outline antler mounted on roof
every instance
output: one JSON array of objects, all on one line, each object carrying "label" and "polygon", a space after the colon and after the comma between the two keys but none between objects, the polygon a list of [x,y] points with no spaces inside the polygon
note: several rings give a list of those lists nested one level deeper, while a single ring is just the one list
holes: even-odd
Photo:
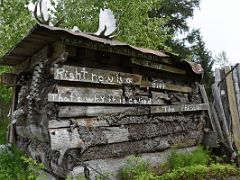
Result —
[{"label": "antler mounted on roof", "polygon": [[[34,12],[34,16],[37,21],[42,24],[51,25],[50,22],[51,19],[48,13],[47,0],[42,0],[38,1],[35,5]],[[39,7],[40,17],[39,19],[38,13],[38,9]]]},{"label": "antler mounted on roof", "polygon": [[115,36],[112,36],[115,31],[116,31],[118,27],[117,26],[117,21],[113,13],[110,9],[100,9],[99,18],[99,26],[98,30],[94,35],[101,37],[107,38],[111,38]]}]

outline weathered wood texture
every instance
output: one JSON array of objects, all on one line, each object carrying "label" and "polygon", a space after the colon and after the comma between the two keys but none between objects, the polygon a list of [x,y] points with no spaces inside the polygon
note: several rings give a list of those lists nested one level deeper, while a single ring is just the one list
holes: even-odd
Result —
[{"label": "weathered wood texture", "polygon": [[[234,141],[236,146],[239,151],[240,149],[240,125],[238,113],[236,98],[234,90],[233,80],[232,77],[232,73],[230,73],[226,78],[227,88],[229,104],[232,120],[232,128]],[[228,73],[230,71],[230,67],[226,67],[225,69],[225,73]]]},{"label": "weathered wood texture", "polygon": [[141,83],[141,87],[146,87],[147,89],[147,87],[155,89],[163,90],[167,90],[181,92],[185,92],[187,93],[192,92],[192,88],[187,86],[182,86],[168,83],[164,83],[157,80],[152,81],[154,82],[144,81]]},{"label": "weathered wood texture", "polygon": [[170,66],[154,62],[146,60],[134,59],[132,59],[132,63],[138,65],[149,68],[159,70],[165,71],[178,74],[186,74],[186,71],[185,70]]},{"label": "weathered wood texture", "polygon": [[69,127],[74,124],[81,125],[79,126],[94,127],[98,127],[103,126],[101,127],[113,126],[117,126],[129,124],[136,124],[153,123],[157,123],[155,124],[166,122],[175,122],[173,121],[185,122],[187,121],[192,122],[192,119],[197,118],[195,119],[204,118],[204,115],[201,113],[194,113],[194,115],[192,114],[178,115],[180,114],[172,114],[155,116],[143,115],[116,115],[102,116],[87,118],[75,118],[59,120],[50,120],[49,123],[49,128],[52,129],[64,127]]},{"label": "weathered wood texture", "polygon": [[[208,102],[202,98],[198,85],[189,82],[186,70],[174,67],[171,62],[166,65],[164,58],[161,64],[156,62],[132,60],[133,56],[129,57],[104,52],[99,52],[89,49],[75,47],[57,42],[44,48],[27,62],[20,67],[25,72],[19,72],[18,89],[15,100],[16,107],[13,113],[13,117],[15,121],[18,144],[28,152],[30,156],[45,164],[47,170],[62,178],[66,178],[70,171],[76,172],[80,164],[79,159],[83,162],[94,162],[109,161],[109,158],[122,158],[134,154],[153,153],[153,155],[142,155],[142,157],[151,158],[151,162],[155,160],[155,153],[166,150],[172,147],[189,147],[201,143],[203,136],[203,130],[206,124],[207,117],[204,111],[209,110]],[[149,73],[149,68],[156,69]],[[126,63],[122,63],[123,58]]]},{"label": "weathered wood texture", "polygon": [[77,103],[84,103],[105,104],[129,104],[150,105],[156,105],[163,104],[165,99],[166,100],[170,100],[168,94],[159,92],[151,92],[151,95],[148,93],[141,95],[141,92],[126,91],[124,88],[124,90],[120,89],[109,89],[97,88],[71,87],[57,86],[58,93],[49,93],[48,96],[48,101],[51,102]]},{"label": "weathered wood texture", "polygon": [[171,113],[180,112],[197,111],[208,110],[208,104],[206,103],[204,104],[187,104],[177,105],[161,106],[155,106],[151,107],[151,114],[164,113]]},{"label": "weathered wood texture", "polygon": [[231,67],[226,67],[221,70],[216,68],[215,73],[215,82],[212,86],[214,101],[214,107],[212,107],[213,117],[214,122],[219,139],[222,144],[224,144],[225,150],[227,147],[228,154],[228,158],[233,160],[239,150],[240,146],[239,135],[240,137],[240,122],[239,101],[239,77],[240,69],[238,64],[230,68]]},{"label": "weathered wood texture", "polygon": [[[82,153],[81,160],[85,161],[88,160],[97,159],[114,158],[121,157],[125,156],[129,154],[135,154],[139,153],[154,152],[166,150],[172,146],[182,147],[186,147],[193,146],[201,142],[203,137],[203,132],[200,130],[196,131],[194,131],[187,133],[172,134],[170,135],[148,139],[144,139],[137,141],[132,141],[134,142],[129,141],[120,143],[116,143],[107,145],[97,146],[91,147]],[[76,153],[76,157],[80,152],[81,154],[81,149],[76,149],[71,151]]]},{"label": "weathered wood texture", "polygon": [[[240,118],[240,83],[239,83],[240,81],[238,77],[237,68],[233,70],[233,80],[235,93],[236,99],[237,108],[238,112],[238,117]],[[240,119],[238,120],[240,121]]]},{"label": "weathered wood texture", "polygon": [[[125,156],[127,157],[112,159],[103,159],[86,161],[85,163],[89,165],[91,167],[95,169],[103,174],[109,174],[109,178],[113,180],[117,180],[119,177],[120,170],[128,165],[128,161],[130,158],[130,156]],[[172,151],[170,150],[166,150],[166,151],[154,153],[148,153],[138,154],[138,157],[142,159],[144,161],[150,163],[154,166],[156,167],[160,164],[166,162]],[[73,177],[74,180],[78,178],[79,177],[85,177],[84,168],[85,167],[78,165],[80,166],[74,166],[72,170],[68,173],[68,176]],[[196,147],[188,147],[190,148],[186,148],[176,149],[177,153],[190,153],[196,149]],[[89,171],[90,173],[88,177],[91,179],[96,179],[100,175],[94,171],[90,168],[86,167]]]},{"label": "weathered wood texture", "polygon": [[215,133],[216,131],[215,122],[214,124],[213,119],[210,106],[208,99],[208,98],[204,85],[199,85],[199,87],[203,100],[205,104],[206,102],[208,113],[208,114],[212,128]]},{"label": "weathered wood texture", "polygon": [[17,76],[16,74],[8,73],[4,73],[0,74],[0,84],[1,84],[8,86],[15,86],[16,84]]},{"label": "weathered wood texture", "polygon": [[54,79],[59,80],[71,81],[84,82],[94,83],[107,84],[118,85],[125,84],[129,84],[140,85],[142,77],[139,75],[132,74],[120,72],[110,71],[106,70],[96,69],[85,67],[81,67],[67,66],[65,65],[61,67],[55,67],[54,70]]},{"label": "weathered wood texture", "polygon": [[62,118],[63,117],[82,117],[86,116],[90,117],[93,116],[97,116],[102,115],[100,116],[109,115],[123,115],[121,116],[128,115],[133,115],[137,114],[140,115],[149,114],[149,107],[138,106],[134,107],[128,107],[116,106],[118,107],[112,106],[59,106],[59,108],[58,117]]}]

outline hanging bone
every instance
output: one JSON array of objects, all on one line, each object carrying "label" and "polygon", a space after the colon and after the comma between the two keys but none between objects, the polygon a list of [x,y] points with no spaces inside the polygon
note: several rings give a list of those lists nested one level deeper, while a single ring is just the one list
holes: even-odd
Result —
[{"label": "hanging bone", "polygon": [[112,34],[117,30],[117,21],[113,13],[110,9],[100,9],[99,20],[99,26],[98,30],[94,35],[105,38],[113,38]]}]

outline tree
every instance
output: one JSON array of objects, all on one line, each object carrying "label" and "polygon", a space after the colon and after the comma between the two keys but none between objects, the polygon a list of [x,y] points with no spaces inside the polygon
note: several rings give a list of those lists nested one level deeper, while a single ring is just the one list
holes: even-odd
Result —
[{"label": "tree", "polygon": [[193,61],[198,63],[201,64],[201,65],[204,70],[203,82],[204,82],[208,95],[212,94],[211,93],[211,86],[213,83],[213,73],[212,68],[214,64],[214,60],[213,60],[211,52],[206,48],[205,43],[203,40],[199,30],[195,30],[188,36],[188,40],[191,44],[190,50],[192,54],[192,59]]},{"label": "tree", "polygon": [[[27,0],[13,0],[9,1],[2,1],[0,4],[0,57],[1,57],[14,45],[29,31],[30,27],[34,24],[34,20],[32,19],[31,15],[27,10],[25,6],[27,2]],[[10,103],[10,96],[11,92],[10,88],[2,86],[0,86],[0,106],[1,110],[6,109],[5,111],[0,113],[0,119],[4,114],[5,116],[8,110],[10,109],[7,108],[2,108],[8,106]],[[8,72],[11,71],[11,68],[7,67],[0,66],[0,74],[4,72]]]},{"label": "tree", "polygon": [[226,51],[221,51],[219,54],[215,55],[214,60],[214,67],[217,68],[221,68],[229,65],[229,61],[227,56]]}]

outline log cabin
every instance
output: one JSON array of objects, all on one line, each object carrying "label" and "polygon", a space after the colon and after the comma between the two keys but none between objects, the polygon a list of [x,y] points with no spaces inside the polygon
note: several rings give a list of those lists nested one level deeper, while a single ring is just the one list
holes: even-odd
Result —
[{"label": "log cabin", "polygon": [[27,35],[0,60],[0,65],[12,66],[15,73],[6,73],[1,75],[1,83],[12,86],[13,90],[13,100],[11,110],[11,118],[12,124],[9,136],[9,142],[15,143],[33,158],[44,164],[47,171],[59,179],[69,177],[85,176],[89,179],[95,179],[99,172],[104,173],[112,173],[110,179],[114,179],[119,171],[127,162],[128,156],[133,155],[139,156],[155,165],[166,158],[172,147],[176,148],[180,151],[189,151],[202,142],[204,135],[204,128],[209,119],[208,111],[209,105],[201,81],[204,72],[201,66],[195,63],[182,60],[177,56],[170,53],[137,47],[114,40],[97,37],[84,33],[40,24],[36,24]]}]

